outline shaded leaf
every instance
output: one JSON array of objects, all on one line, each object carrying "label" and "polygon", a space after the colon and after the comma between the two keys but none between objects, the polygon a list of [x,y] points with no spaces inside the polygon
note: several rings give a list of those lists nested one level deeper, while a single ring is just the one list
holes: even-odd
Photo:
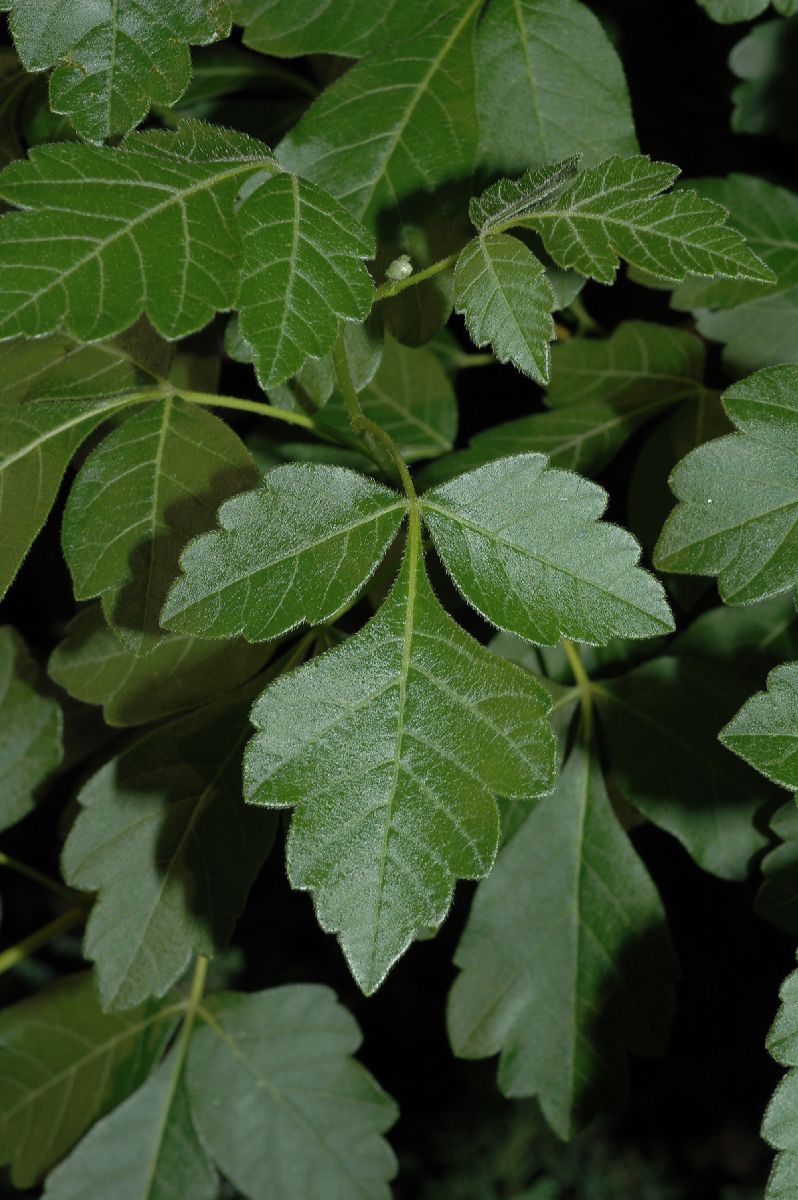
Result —
[{"label": "shaded leaf", "polygon": [[756,897],[755,908],[758,915],[777,927],[794,935],[798,934],[798,890],[795,883],[798,878],[798,808],[794,797],[775,812],[770,824],[771,831],[780,841],[764,858],[761,865],[763,879]]},{"label": "shaded leaf", "polygon": [[3,782],[0,797],[0,829],[5,829],[25,816],[33,807],[35,790],[60,763],[63,755],[62,738],[62,715],[59,705],[52,699],[39,694],[37,687],[37,670],[20,635],[11,626],[1,626],[0,631],[0,778]]},{"label": "shaded leaf", "polygon": [[[728,24],[753,19],[758,16],[768,8],[771,0],[697,0],[701,6],[713,20],[723,24]],[[791,16],[798,13],[798,0],[772,0],[776,11],[785,16]]]},{"label": "shaded leaf", "polygon": [[798,1168],[798,1141],[795,1136],[798,1125],[798,1003],[798,970],[787,977],[780,990],[781,1005],[767,1040],[768,1051],[777,1062],[789,1069],[779,1084],[767,1108],[762,1127],[762,1137],[778,1152],[765,1192],[765,1200],[790,1200],[795,1192],[795,1181]]},{"label": "shaded leaf", "polygon": [[243,43],[262,53],[288,58],[309,54],[333,54],[345,57],[358,58],[387,44],[403,42],[452,7],[451,0],[415,0],[411,5],[404,0],[384,0],[377,6],[369,0],[292,0],[232,0],[234,20],[244,26]]},{"label": "shaded leaf", "polygon": [[794,662],[777,667],[769,674],[766,691],[760,692],[748,699],[741,709],[719,734],[721,742],[775,783],[794,791],[798,788],[798,663]]},{"label": "shaded leaf", "polygon": [[798,64],[798,17],[791,20],[775,20],[756,25],[733,49],[729,58],[729,67],[741,81],[733,90],[731,125],[736,132],[752,134],[776,134],[791,142],[798,138],[798,86],[796,68]]}]

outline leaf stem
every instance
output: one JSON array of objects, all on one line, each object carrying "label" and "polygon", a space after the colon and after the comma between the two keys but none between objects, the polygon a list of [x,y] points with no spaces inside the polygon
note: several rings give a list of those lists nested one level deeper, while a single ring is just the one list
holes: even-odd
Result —
[{"label": "leaf stem", "polygon": [[74,906],[26,938],[10,947],[0,954],[0,974],[16,966],[59,934],[81,923],[85,918],[87,911],[87,904],[81,903]]},{"label": "leaf stem", "polygon": [[385,282],[375,290],[374,299],[375,303],[388,299],[411,287],[415,286],[454,266],[460,256],[460,250],[450,255],[413,274],[402,280]]},{"label": "leaf stem", "polygon": [[570,640],[563,638],[562,644],[580,694],[584,739],[586,743],[590,740],[592,725],[592,687],[590,678],[581,659],[578,649]]},{"label": "leaf stem", "polygon": [[463,352],[453,357],[451,361],[457,370],[461,370],[493,365],[498,361],[492,353],[471,353]]},{"label": "leaf stem", "polygon": [[185,1007],[183,1020],[179,1033],[176,1047],[172,1088],[172,1096],[177,1086],[187,1053],[193,1027],[204,996],[209,962],[207,956],[199,955],[196,960],[190,991]]},{"label": "leaf stem", "polygon": [[52,878],[39,870],[0,851],[0,867],[4,866],[36,882],[62,897],[71,901],[75,898],[75,892],[59,881]]},{"label": "leaf stem", "polygon": [[315,432],[319,432],[316,422],[309,415],[279,408],[270,404],[227,395],[220,395],[175,388],[173,393],[189,402],[206,406],[240,410],[275,419]]}]

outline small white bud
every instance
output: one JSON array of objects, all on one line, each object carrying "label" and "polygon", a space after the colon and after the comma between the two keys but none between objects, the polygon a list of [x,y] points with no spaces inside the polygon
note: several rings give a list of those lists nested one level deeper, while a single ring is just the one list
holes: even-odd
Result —
[{"label": "small white bud", "polygon": [[391,282],[399,282],[409,277],[413,271],[411,260],[408,254],[402,254],[392,261],[388,266],[386,270],[386,278]]}]

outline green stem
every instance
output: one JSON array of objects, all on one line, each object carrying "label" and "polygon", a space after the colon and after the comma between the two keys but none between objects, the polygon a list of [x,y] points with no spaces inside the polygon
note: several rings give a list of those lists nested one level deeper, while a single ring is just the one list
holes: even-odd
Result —
[{"label": "green stem", "polygon": [[461,370],[493,365],[498,361],[492,353],[463,353],[453,356],[452,363],[457,370]]},{"label": "green stem", "polygon": [[415,286],[454,266],[460,255],[460,250],[413,274],[404,279],[397,281],[388,281],[376,289],[374,297],[375,303],[392,297],[411,287]]},{"label": "green stem", "polygon": [[366,417],[362,411],[347,360],[344,339],[341,331],[334,347],[332,354],[336,380],[354,433],[364,435],[372,450],[382,449],[395,469],[407,497],[414,504],[417,497],[409,470],[393,438],[375,422]]},{"label": "green stem", "polygon": [[58,935],[79,924],[85,919],[88,907],[84,904],[77,904],[46,925],[0,954],[0,974],[14,967]]},{"label": "green stem", "polygon": [[584,738],[586,743],[590,740],[592,725],[592,699],[591,682],[580,656],[578,649],[570,640],[563,638],[562,645],[569,662],[576,684],[579,689],[581,706]]},{"label": "green stem", "polygon": [[177,1042],[175,1054],[174,1070],[172,1078],[172,1095],[176,1089],[187,1053],[193,1027],[204,996],[209,962],[207,957],[199,955],[196,960],[189,996],[184,1011],[184,1016]]},{"label": "green stem", "polygon": [[54,879],[35,868],[0,851],[0,865],[12,870],[36,882],[52,891],[56,894],[71,901],[75,899],[75,892],[59,881]]},{"label": "green stem", "polygon": [[315,432],[319,432],[316,422],[310,416],[277,407],[269,404],[226,395],[193,391],[175,388],[174,394],[189,402],[206,406],[239,410],[282,421]]}]

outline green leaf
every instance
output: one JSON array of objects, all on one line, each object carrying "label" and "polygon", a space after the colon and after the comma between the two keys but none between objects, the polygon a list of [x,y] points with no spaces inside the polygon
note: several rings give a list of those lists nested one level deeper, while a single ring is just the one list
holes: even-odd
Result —
[{"label": "green leaf", "polygon": [[[747,20],[751,20],[758,16],[768,8],[770,0],[697,0],[714,22],[729,24]],[[798,13],[798,0],[773,0],[774,7],[782,16],[792,16]]]},{"label": "green leaf", "polygon": [[744,175],[732,175],[725,179],[705,179],[691,183],[698,193],[724,205],[729,211],[729,223],[743,235],[751,248],[778,278],[767,285],[736,282],[696,280],[680,285],[671,300],[675,308],[691,310],[695,313],[699,330],[707,337],[724,344],[724,364],[732,375],[744,375],[763,366],[798,360],[798,196],[769,182]]},{"label": "green leaf", "polygon": [[736,44],[729,57],[729,67],[741,81],[732,92],[733,109],[731,119],[732,130],[739,133],[772,135],[776,134],[789,141],[798,139],[798,86],[795,67],[798,60],[798,19],[768,21],[753,27],[748,35]]},{"label": "green leaf", "polygon": [[264,387],[275,386],[297,372],[309,356],[320,357],[328,353],[337,339],[340,319],[364,321],[372,304],[373,285],[362,259],[374,257],[375,241],[334,198],[313,184],[283,172],[262,184],[246,198],[237,215],[243,238],[243,273],[239,303],[241,332],[253,350],[256,368]]},{"label": "green leaf", "polygon": [[221,992],[211,997],[200,1011],[203,1022],[192,1036],[187,1066],[187,1085],[191,1107],[203,1142],[231,1182],[253,1200],[350,1200],[390,1200],[388,1182],[396,1171],[396,1161],[382,1135],[398,1117],[395,1104],[353,1056],[362,1041],[355,1021],[327,988],[316,985],[292,985],[248,995]]},{"label": "green leaf", "polygon": [[736,607],[719,606],[702,614],[671,643],[672,653],[711,660],[752,680],[754,684],[759,683],[768,671],[788,658],[798,658],[798,617],[793,599],[787,596],[780,596],[750,606]]},{"label": "green leaf", "polygon": [[466,326],[473,342],[479,347],[491,346],[499,362],[510,362],[536,382],[545,383],[549,378],[550,360],[549,344],[556,336],[551,314],[558,302],[544,266],[522,242],[508,235],[488,233],[469,242],[458,259],[454,276],[454,310],[465,316]]},{"label": "green leaf", "polygon": [[0,1161],[10,1163],[12,1183],[19,1188],[31,1187],[66,1154],[94,1121],[142,1084],[172,1030],[176,1004],[150,1004],[122,1015],[107,1015],[100,1010],[90,974],[70,975],[0,1013],[0,1039],[4,1051],[0,1061]]},{"label": "green leaf", "polygon": [[241,134],[185,120],[177,133],[148,132],[131,135],[119,148],[93,147],[76,143],[51,144],[33,149],[27,160],[13,163],[0,174],[0,197],[27,211],[5,215],[0,221],[0,338],[48,334],[63,326],[81,340],[92,341],[121,332],[145,310],[156,329],[166,338],[180,338],[204,326],[217,311],[231,308],[237,300],[242,244],[232,209],[236,195],[247,178],[275,166],[265,145]]},{"label": "green leaf", "polygon": [[492,865],[499,834],[494,792],[511,797],[543,793],[553,785],[555,742],[545,718],[551,701],[541,686],[523,671],[495,657],[464,633],[439,606],[422,565],[419,527],[412,517],[407,554],[391,593],[375,617],[343,645],[270,686],[256,704],[251,716],[258,732],[245,755],[245,797],[252,803],[295,808],[287,849],[288,875],[294,887],[314,891],[317,916],[323,929],[337,933],[354,976],[365,993],[373,992],[422,927],[438,927],[449,909],[455,878],[481,878]]},{"label": "green leaf", "polygon": [[465,0],[451,8],[432,28],[404,41],[399,52],[392,46],[369,55],[333,84],[317,99],[277,149],[281,164],[325,188],[373,233],[388,214],[410,216],[406,209],[419,192],[426,192],[424,216],[445,202],[433,194],[444,185],[471,175],[477,145],[473,44],[475,24],[483,0]]},{"label": "green leaf", "polygon": [[101,596],[105,614],[127,646],[135,652],[146,651],[160,635],[159,616],[168,590],[178,572],[179,553],[188,539],[213,525],[218,505],[232,494],[253,486],[259,473],[242,441],[226,424],[197,405],[168,397],[123,420],[86,459],[73,485],[64,514],[62,541],[78,600]]},{"label": "green leaf", "polygon": [[748,680],[702,658],[660,657],[621,677],[592,684],[592,692],[599,711],[613,777],[624,797],[651,821],[677,838],[700,866],[724,879],[745,879],[752,859],[766,842],[755,821],[760,810],[773,802],[774,790],[754,772],[740,764],[717,742],[717,735],[749,690]]},{"label": "green leaf", "polygon": [[225,946],[246,899],[250,885],[270,849],[276,825],[271,815],[242,807],[240,777],[242,747],[250,731],[245,707],[252,694],[251,687],[237,703],[227,700],[153,730],[107,764],[83,786],[78,797],[82,809],[68,837],[63,854],[64,875],[72,887],[100,893],[87,925],[84,950],[95,964],[101,1000],[106,1011],[129,1008],[150,996],[162,996],[186,970],[195,952],[211,956]]},{"label": "green leaf", "polygon": [[660,584],[638,566],[639,546],[629,534],[615,526],[598,522],[608,502],[605,490],[582,478],[548,466],[544,455],[522,454],[495,461],[424,494],[421,502],[425,521],[441,558],[463,596],[493,624],[536,643],[552,645],[563,637],[598,645],[613,637],[651,637],[671,630],[674,624]]},{"label": "green leaf", "polygon": [[795,452],[798,442],[798,365],[765,369],[729,388],[723,398],[726,412],[738,431],[700,446],[681,461],[670,478],[671,488],[679,503],[666,521],[655,551],[655,563],[660,570],[717,576],[720,595],[727,604],[747,604],[798,585],[798,553],[792,531],[798,514],[798,469]]},{"label": "green leaf", "polygon": [[[363,413],[392,436],[405,460],[409,462],[440,455],[450,451],[457,432],[458,411],[454,388],[438,358],[429,350],[422,348],[410,350],[386,334],[381,363],[375,375],[359,393],[358,397]],[[339,395],[325,406],[323,417],[324,422],[349,433],[350,427],[346,410]]]},{"label": "green leaf", "polygon": [[552,196],[569,180],[578,174],[581,155],[575,155],[563,161],[525,172],[518,180],[502,178],[490,186],[480,195],[471,199],[469,203],[469,217],[472,223],[481,234],[488,233],[496,226],[521,217]]},{"label": "green leaf", "polygon": [[456,1055],[477,1059],[501,1052],[498,1085],[507,1097],[536,1096],[547,1120],[559,1136],[567,1139],[601,1107],[617,1106],[627,1091],[625,1050],[648,1055],[663,1053],[674,1002],[673,990],[677,971],[670,945],[664,911],[654,885],[614,815],[596,757],[578,744],[568,759],[555,792],[537,802],[498,859],[488,879],[480,884],[454,961],[461,970],[449,998],[448,1030]]},{"label": "green leaf", "polygon": [[227,637],[242,634],[251,641],[266,641],[305,623],[316,626],[330,620],[353,599],[378,566],[398,530],[406,509],[406,502],[389,489],[347,469],[332,466],[295,464],[276,468],[267,473],[258,489],[225,503],[219,511],[220,530],[197,539],[188,546],[180,559],[184,574],[172,587],[162,614],[166,628],[205,637]]},{"label": "green leaf", "polygon": [[105,623],[100,606],[93,605],[80,612],[67,627],[66,636],[55,648],[48,663],[49,676],[71,696],[88,704],[102,705],[104,722],[112,726],[140,725],[208,703],[224,692],[233,690],[257,672],[272,654],[271,647],[253,646],[242,640],[213,642],[175,634],[164,637],[147,656],[137,656],[130,652]]},{"label": "green leaf", "polygon": [[765,1200],[791,1200],[795,1193],[795,1181],[798,1170],[798,1140],[795,1135],[798,1124],[798,1055],[798,971],[794,971],[784,982],[780,990],[781,1006],[768,1036],[767,1047],[770,1054],[777,1062],[789,1069],[779,1084],[769,1104],[763,1121],[762,1136],[778,1152],[765,1193]]},{"label": "green leaf", "polygon": [[793,791],[798,790],[798,663],[792,662],[778,667],[769,674],[766,691],[760,692],[746,701],[742,708],[719,734],[721,742],[772,781]]},{"label": "green leaf", "polygon": [[632,153],[638,150],[629,98],[620,59],[598,19],[586,5],[573,0],[493,0],[480,22],[477,39],[477,99],[480,127],[479,165],[489,174],[500,172],[512,174],[581,152],[590,164],[613,153]]},{"label": "green leaf", "polygon": [[194,1128],[182,1078],[176,1077],[175,1058],[173,1054],[136,1092],[93,1127],[68,1158],[47,1178],[44,1200],[150,1200],[172,1200],[177,1196],[192,1200],[218,1200],[218,1180]]},{"label": "green leaf", "polygon": [[235,23],[244,26],[243,43],[260,53],[288,58],[311,54],[331,54],[353,58],[359,58],[386,45],[403,42],[453,6],[450,0],[415,0],[409,5],[406,0],[384,0],[377,6],[369,0],[291,0],[231,0]]},{"label": "green leaf", "polygon": [[768,852],[761,864],[763,879],[755,901],[756,914],[779,928],[794,935],[798,933],[798,896],[795,885],[798,868],[798,809],[794,797],[775,812],[770,824],[770,829],[779,840],[778,844]]},{"label": "green leaf", "polygon": [[0,797],[0,830],[11,826],[33,809],[35,790],[60,763],[62,758],[62,716],[60,706],[53,700],[38,693],[37,686],[37,670],[21,637],[11,626],[1,626],[0,631],[0,776],[3,785]]},{"label": "green leaf", "polygon": [[685,188],[661,195],[673,182],[679,170],[666,163],[651,162],[645,155],[623,158],[615,156],[584,172],[559,196],[512,222],[539,232],[549,253],[559,265],[610,285],[614,280],[621,258],[656,277],[673,281],[695,275],[773,282],[773,272],[748,248],[739,233],[725,224],[727,212],[719,205]]}]

